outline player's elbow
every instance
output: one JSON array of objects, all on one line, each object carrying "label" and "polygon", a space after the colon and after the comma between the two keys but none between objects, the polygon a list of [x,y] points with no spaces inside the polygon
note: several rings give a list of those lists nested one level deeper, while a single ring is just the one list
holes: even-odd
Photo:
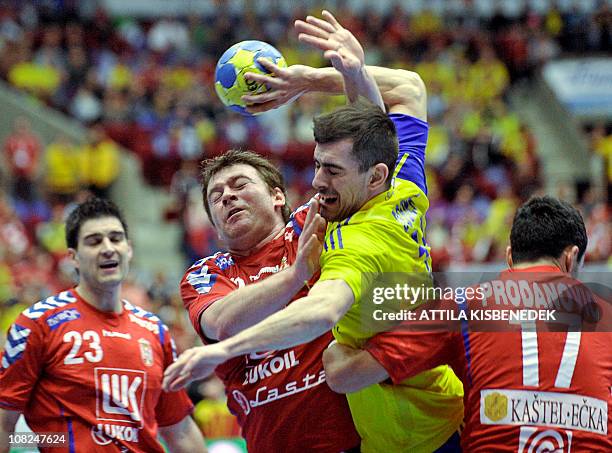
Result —
[{"label": "player's elbow", "polygon": [[386,101],[391,105],[404,106],[416,112],[420,112],[426,104],[427,96],[425,83],[419,75],[415,72],[403,70],[396,70],[395,74],[396,78],[394,86],[388,94]]},{"label": "player's elbow", "polygon": [[402,72],[401,73],[402,82],[399,84],[398,88],[399,92],[407,98],[414,99],[423,99],[426,95],[426,87],[424,82],[420,75],[416,72],[403,70],[398,70]]},{"label": "player's elbow", "polygon": [[344,394],[353,391],[350,387],[349,383],[350,381],[348,374],[348,370],[342,368],[340,361],[337,360],[334,353],[329,348],[323,352],[323,362],[327,384],[333,392]]},{"label": "player's elbow", "polygon": [[221,315],[215,315],[211,310],[211,313],[207,313],[208,309],[204,313],[201,319],[201,327],[204,334],[207,338],[220,341],[230,337],[236,333],[235,323]]},{"label": "player's elbow", "polygon": [[214,332],[217,340],[221,341],[231,337],[235,335],[241,331],[241,326],[236,320],[220,318],[215,324],[214,328]]}]

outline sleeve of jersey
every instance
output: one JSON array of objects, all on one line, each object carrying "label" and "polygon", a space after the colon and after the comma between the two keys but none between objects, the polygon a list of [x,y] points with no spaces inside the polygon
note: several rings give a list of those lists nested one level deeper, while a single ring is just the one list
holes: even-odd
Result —
[{"label": "sleeve of jersey", "polygon": [[237,288],[237,285],[232,282],[229,278],[225,276],[219,268],[209,261],[192,266],[186,273],[181,282],[180,289],[181,296],[185,307],[188,312],[191,322],[195,330],[202,340],[206,342],[206,338],[201,329],[200,318],[202,314],[208,307],[228,294]]},{"label": "sleeve of jersey", "polygon": [[396,127],[399,143],[399,155],[396,170],[396,177],[413,182],[427,195],[427,189],[425,173],[425,153],[429,127],[427,122],[421,120],[411,116],[402,114],[389,114]]},{"label": "sleeve of jersey", "polygon": [[[193,412],[193,405],[185,390],[181,390],[176,392],[166,392],[162,390],[156,408],[156,418],[158,425],[162,427],[174,425],[182,420],[187,416]],[[168,332],[166,327],[164,326],[166,333],[163,346],[164,352],[164,369],[174,362],[177,356],[175,344]]]},{"label": "sleeve of jersey", "polygon": [[[376,246],[375,240],[369,230],[363,224],[342,226],[339,234],[337,229],[333,230],[326,239],[325,249],[321,256],[321,275],[318,281],[333,280],[344,280],[352,290],[356,302],[361,299],[363,289],[369,287],[382,268],[380,260],[384,259],[384,249]],[[343,236],[344,240],[338,240]]]},{"label": "sleeve of jersey", "polygon": [[293,211],[290,217],[289,223],[293,228],[294,232],[299,237],[304,226],[305,220],[310,208],[310,202],[309,202],[299,207],[294,211]]},{"label": "sleeve of jersey", "polygon": [[404,330],[400,328],[394,330],[377,334],[366,343],[365,348],[387,372],[395,385],[411,377],[441,365],[448,364],[460,375],[458,369],[461,365],[462,354],[458,351],[462,344],[457,334],[453,332],[417,332]]},{"label": "sleeve of jersey", "polygon": [[44,354],[45,336],[39,324],[21,314],[16,321],[10,328],[7,335],[7,339],[1,360],[0,373],[0,408],[15,411],[22,412],[27,404],[28,400],[44,366]]}]

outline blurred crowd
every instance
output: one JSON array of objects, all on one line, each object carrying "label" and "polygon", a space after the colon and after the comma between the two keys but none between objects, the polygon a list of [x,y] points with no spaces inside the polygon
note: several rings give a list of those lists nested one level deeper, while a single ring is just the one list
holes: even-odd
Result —
[{"label": "blurred crowd", "polygon": [[[140,158],[145,178],[152,185],[167,187],[177,201],[167,214],[167,221],[178,220],[184,228],[183,248],[188,264],[216,249],[215,236],[203,213],[198,176],[200,161],[232,147],[250,148],[273,159],[287,178],[291,203],[296,206],[311,196],[312,116],[344,102],[341,97],[305,96],[289,106],[257,117],[243,117],[223,107],[212,90],[216,60],[230,44],[247,39],[260,39],[277,46],[289,64],[327,65],[320,55],[299,43],[292,29],[293,21],[321,9],[307,10],[300,6],[261,13],[254,10],[239,11],[220,7],[211,14],[146,20],[110,17],[99,8],[84,16],[78,12],[78,2],[20,2],[0,4],[0,76],[17,88],[84,123],[91,132],[83,144],[62,135],[43,146],[25,119],[16,118],[11,135],[2,142],[4,177],[0,185],[0,287],[0,331],[22,307],[71,284],[74,274],[66,258],[62,223],[69,208],[92,192],[105,197],[120,171],[119,146],[127,148]],[[340,5],[333,13],[363,43],[369,64],[413,70],[422,75],[428,90],[430,133],[427,154],[427,170],[430,204],[427,229],[436,271],[454,263],[502,261],[512,216],[518,204],[540,190],[543,182],[535,139],[529,128],[508,104],[508,89],[529,79],[546,61],[567,53],[602,52],[610,49],[612,14],[605,0],[586,12],[571,5],[561,10],[554,6],[543,12],[527,9],[510,16],[499,10],[487,16],[474,14],[474,2],[464,1],[452,14],[438,15],[434,10],[406,11],[399,6],[356,11]],[[194,337],[177,294],[176,284],[160,274],[144,284],[130,279],[125,288],[127,298],[161,314],[172,329],[181,349],[192,345]],[[586,185],[577,192],[591,240],[586,260],[605,261],[610,257],[609,212],[604,191]],[[610,125],[600,124],[588,128],[593,153],[605,161],[604,189],[612,181]],[[200,393],[220,393],[213,380],[199,388]]]}]

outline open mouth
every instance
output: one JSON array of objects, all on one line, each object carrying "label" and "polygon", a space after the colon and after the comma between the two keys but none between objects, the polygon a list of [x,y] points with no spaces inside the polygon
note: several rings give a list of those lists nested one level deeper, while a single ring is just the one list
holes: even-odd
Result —
[{"label": "open mouth", "polygon": [[227,218],[228,221],[231,221],[234,216],[242,212],[244,210],[240,208],[234,208],[229,211]]},{"label": "open mouth", "polygon": [[103,269],[107,270],[108,269],[114,269],[118,268],[119,264],[118,261],[108,261],[101,264],[100,263],[100,268]]},{"label": "open mouth", "polygon": [[333,204],[337,201],[338,197],[337,196],[327,195],[320,195],[319,202],[324,206],[328,206]]}]

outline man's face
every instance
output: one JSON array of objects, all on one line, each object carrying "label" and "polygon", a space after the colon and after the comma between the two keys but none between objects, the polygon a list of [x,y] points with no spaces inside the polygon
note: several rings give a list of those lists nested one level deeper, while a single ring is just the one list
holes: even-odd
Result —
[{"label": "man's face", "polygon": [[102,217],[88,220],[82,224],[79,232],[77,250],[71,249],[71,253],[78,267],[80,279],[91,287],[100,288],[119,285],[126,278],[129,268],[129,263],[132,257],[132,248],[128,241],[122,223],[115,217]]},{"label": "man's face", "polygon": [[228,246],[232,250],[247,250],[257,245],[284,224],[280,208],[285,204],[285,198],[279,187],[271,191],[255,168],[246,164],[237,164],[221,170],[214,175],[208,183],[207,192],[207,197],[213,222],[219,236]]},{"label": "man's face", "polygon": [[368,199],[367,180],[369,172],[359,172],[359,166],[352,154],[352,140],[346,139],[335,142],[324,144],[317,144],[314,152],[315,174],[312,183],[313,188],[317,190],[320,195],[321,214],[327,221],[339,221],[344,219],[358,211]]}]

